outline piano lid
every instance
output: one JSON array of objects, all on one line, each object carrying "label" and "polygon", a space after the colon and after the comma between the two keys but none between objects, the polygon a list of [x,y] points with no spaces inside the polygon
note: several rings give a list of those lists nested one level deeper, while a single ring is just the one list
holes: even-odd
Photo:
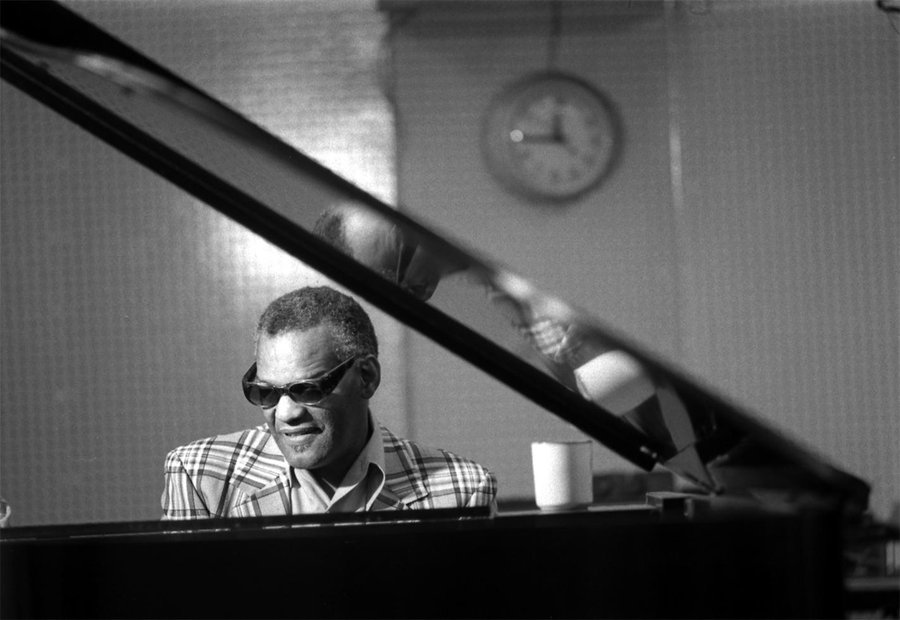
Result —
[{"label": "piano lid", "polygon": [[[590,314],[535,286],[525,278],[481,252],[421,224],[403,210],[394,209],[293,148],[165,68],[148,59],[54,1],[5,4],[2,17],[2,77],[149,168],[596,439],[600,443],[646,471],[660,463],[707,494],[750,494],[776,504],[829,506],[855,513],[867,508],[869,485],[815,456],[788,437]],[[476,311],[440,308],[429,300],[434,288],[451,278],[468,286]]]}]

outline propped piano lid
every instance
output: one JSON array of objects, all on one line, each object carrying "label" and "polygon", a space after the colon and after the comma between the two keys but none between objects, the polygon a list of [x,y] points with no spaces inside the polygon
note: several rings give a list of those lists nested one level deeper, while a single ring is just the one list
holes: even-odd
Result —
[{"label": "propped piano lid", "polygon": [[[828,505],[857,513],[867,507],[869,488],[863,481],[838,470],[781,433],[590,315],[533,286],[526,278],[395,210],[298,151],[175,75],[55,2],[6,3],[2,15],[2,77],[139,162],[570,423],[626,459],[648,471],[658,462],[709,493],[751,494],[773,503]],[[379,223],[372,230],[388,230],[399,242],[396,269],[373,271],[312,232],[320,214],[337,203],[347,205]],[[423,267],[469,283],[481,305],[477,315],[505,320],[468,321],[427,303],[401,286],[404,275]]]}]

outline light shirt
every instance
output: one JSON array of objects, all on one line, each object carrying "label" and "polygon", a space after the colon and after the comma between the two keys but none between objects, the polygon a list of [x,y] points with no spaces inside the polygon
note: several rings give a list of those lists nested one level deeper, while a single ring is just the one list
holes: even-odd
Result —
[{"label": "light shirt", "polygon": [[291,514],[300,514],[334,512],[356,512],[369,510],[381,492],[385,481],[385,460],[383,443],[379,426],[374,418],[370,416],[371,436],[337,487],[333,488],[326,482],[315,477],[310,471],[288,467],[288,472],[291,483]]}]

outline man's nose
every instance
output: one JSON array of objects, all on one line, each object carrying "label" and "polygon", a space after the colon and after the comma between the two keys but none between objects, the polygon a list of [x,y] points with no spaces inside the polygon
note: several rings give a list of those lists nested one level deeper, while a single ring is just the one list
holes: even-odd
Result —
[{"label": "man's nose", "polygon": [[305,416],[308,412],[305,406],[296,402],[286,394],[282,394],[275,408],[275,417],[280,421],[286,423],[296,423]]}]

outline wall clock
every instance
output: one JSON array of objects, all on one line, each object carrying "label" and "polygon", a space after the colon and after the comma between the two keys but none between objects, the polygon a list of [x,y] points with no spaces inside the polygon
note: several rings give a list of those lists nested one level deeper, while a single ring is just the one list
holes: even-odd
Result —
[{"label": "wall clock", "polygon": [[559,72],[548,72],[528,76],[504,89],[490,104],[482,128],[482,146],[489,170],[505,188],[531,201],[561,203],[577,198],[599,185],[613,170],[621,149],[622,131],[615,107],[601,92],[579,78]]}]

